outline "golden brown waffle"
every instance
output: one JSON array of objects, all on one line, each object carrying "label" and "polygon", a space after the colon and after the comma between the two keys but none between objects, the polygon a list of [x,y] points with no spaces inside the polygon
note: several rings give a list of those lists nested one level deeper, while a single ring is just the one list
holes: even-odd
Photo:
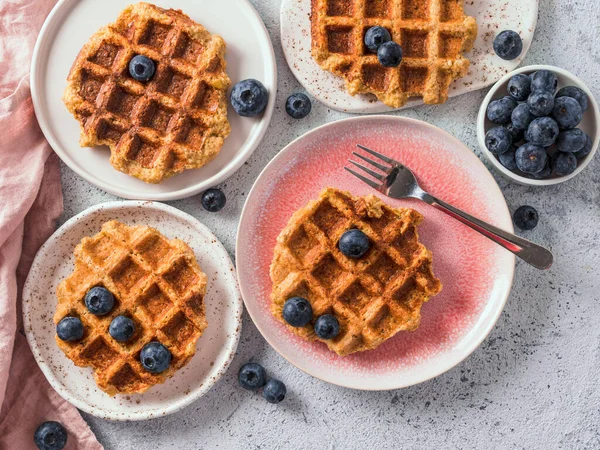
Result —
[{"label": "golden brown waffle", "polygon": [[[348,92],[352,95],[361,94],[373,94],[386,105],[395,108],[403,106],[410,97],[422,97],[424,102],[431,104],[442,103],[447,100],[450,83],[466,74],[470,63],[461,53],[472,49],[477,33],[477,25],[474,18],[464,14],[463,0],[311,0],[311,29],[313,57],[322,68],[344,78]],[[379,63],[376,55],[368,50],[364,44],[364,34],[372,26],[382,26],[388,29],[394,41],[401,45],[403,52],[403,61],[398,68],[386,68]]]},{"label": "golden brown waffle", "polygon": [[[294,296],[305,297],[313,308],[313,320],[305,327],[287,327],[306,340],[321,340],[333,351],[343,356],[355,352],[373,349],[401,330],[414,330],[419,326],[421,305],[441,290],[441,283],[432,273],[432,253],[419,242],[417,228],[423,217],[412,209],[390,208],[375,196],[354,197],[350,193],[327,187],[318,198],[296,212],[278,237],[270,272],[273,283],[272,297],[272,311],[276,318],[285,323],[282,312],[285,301]],[[338,250],[337,243],[342,234],[351,228],[358,228],[370,238],[371,248],[363,257],[356,259],[347,258]],[[330,341],[318,338],[313,329],[315,319],[324,314],[333,314],[340,322],[340,334]]]},{"label": "golden brown waffle", "polygon": [[[125,9],[115,23],[99,30],[82,49],[72,67],[63,99],[67,107],[81,124],[80,146],[85,147],[107,145],[111,151],[110,162],[116,169],[150,183],[157,183],[177,173],[205,165],[219,153],[230,130],[227,114],[226,92],[231,83],[226,73],[225,44],[221,36],[213,35],[180,11],[162,9],[146,3],[138,3]],[[129,75],[128,66],[132,58],[137,54],[149,57],[156,63],[156,73],[148,83],[138,82]]]},{"label": "golden brown waffle", "polygon": [[[99,387],[110,395],[143,392],[155,384],[162,383],[190,360],[195,353],[197,340],[207,326],[204,302],[207,278],[200,268],[190,247],[178,239],[168,240],[155,229],[145,226],[128,226],[116,221],[104,223],[101,231],[94,236],[84,238],[75,250],[75,270],[57,288],[58,304],[54,320],[56,324],[66,316],[79,317],[85,326],[82,340],[71,342],[63,341],[56,335],[56,341],[65,354],[78,366],[93,367],[95,379]],[[138,359],[144,345],[152,341],[158,341],[167,347],[173,356],[169,369],[157,375],[145,370]],[[115,307],[106,316],[95,316],[87,310],[84,300],[87,291],[95,286],[103,286],[115,296]],[[121,343],[113,339],[107,331],[112,319],[120,314],[130,317],[136,323],[136,332],[128,342]]]}]

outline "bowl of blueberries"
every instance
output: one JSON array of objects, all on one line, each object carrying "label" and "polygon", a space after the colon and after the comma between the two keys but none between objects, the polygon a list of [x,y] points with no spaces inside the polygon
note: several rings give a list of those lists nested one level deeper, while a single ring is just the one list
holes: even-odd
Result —
[{"label": "bowl of blueberries", "polygon": [[478,118],[477,128],[478,140],[482,151],[499,172],[518,183],[537,186],[553,185],[571,179],[583,170],[593,158],[600,142],[600,134],[598,126],[600,115],[597,104],[591,92],[579,78],[567,71],[558,67],[538,65],[520,68],[506,75],[493,86],[482,103]]}]

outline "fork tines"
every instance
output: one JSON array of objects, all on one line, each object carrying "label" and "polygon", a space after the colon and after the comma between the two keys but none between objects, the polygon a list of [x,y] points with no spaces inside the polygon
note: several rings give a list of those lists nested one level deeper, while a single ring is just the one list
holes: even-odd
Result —
[{"label": "fork tines", "polygon": [[[355,156],[368,163],[375,168],[385,173],[385,175],[375,171],[368,167],[360,163],[350,159],[347,161],[351,164],[357,167],[372,177],[382,182],[386,179],[386,175],[389,175],[395,166],[402,166],[398,162],[386,156],[372,150],[357,143],[357,147],[371,154],[389,165],[385,165],[372,159],[362,155],[356,152],[352,152]],[[383,184],[380,184],[348,167],[343,168],[372,187],[378,190],[382,188]]]}]

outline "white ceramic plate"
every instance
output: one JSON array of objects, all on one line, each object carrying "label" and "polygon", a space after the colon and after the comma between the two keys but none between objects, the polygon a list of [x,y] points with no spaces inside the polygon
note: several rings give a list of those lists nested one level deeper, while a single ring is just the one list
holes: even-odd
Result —
[{"label": "white ceramic plate", "polygon": [[[466,55],[471,61],[471,66],[467,75],[451,84],[449,93],[451,97],[487,87],[495,82],[503,75],[515,69],[526,54],[530,46],[537,22],[538,8],[538,0],[479,0],[465,2],[465,12],[476,18],[478,26],[478,36],[473,50]],[[311,0],[283,0],[281,7],[281,40],[286,59],[291,70],[303,87],[321,102],[334,109],[352,113],[379,113],[393,110],[372,96],[364,95],[350,96],[345,89],[343,80],[327,71],[322,70],[311,56],[310,16]],[[515,30],[523,39],[524,48],[519,58],[512,61],[505,61],[495,55],[492,45],[496,34],[503,30]],[[413,99],[403,107],[409,107],[422,104],[421,99]]]},{"label": "white ceramic plate", "polygon": [[[492,164],[497,171],[507,178],[521,184],[536,186],[547,186],[561,183],[576,176],[587,167],[594,157],[600,144],[600,112],[596,101],[592,93],[583,81],[568,71],[559,67],[544,65],[534,65],[520,68],[506,75],[491,88],[481,105],[477,121],[477,133],[479,145],[482,152]],[[520,175],[505,168],[500,162],[497,157],[488,150],[485,144],[485,135],[494,125],[487,118],[487,109],[491,101],[508,95],[507,89],[508,83],[513,76],[521,73],[530,74],[539,70],[548,70],[554,72],[558,78],[558,89],[568,86],[577,86],[587,94],[589,101],[588,111],[584,112],[582,120],[578,127],[587,133],[592,139],[592,150],[586,157],[579,161],[576,170],[572,173],[566,176],[537,180]]]},{"label": "white ceramic plate", "polygon": [[[235,353],[241,329],[242,302],[232,263],[228,253],[212,232],[193,217],[174,208],[160,203],[132,201],[122,201],[102,204],[89,208],[66,222],[42,247],[35,258],[23,291],[23,313],[26,335],[36,361],[54,389],[64,398],[80,409],[92,415],[111,420],[142,420],[166,415],[177,411],[204,395],[226,371]],[[156,385],[143,394],[109,396],[96,386],[91,368],[78,368],[64,354],[55,343],[55,328],[52,321],[57,303],[55,292],[58,284],[73,271],[73,250],[83,237],[96,234],[104,222],[113,219],[129,224],[142,224],[154,227],[169,238],[180,238],[191,246],[203,271],[208,275],[208,286],[205,300],[208,327],[198,341],[196,354],[189,363],[164,384]]]},{"label": "white ceramic plate", "polygon": [[221,35],[227,43],[227,72],[233,84],[247,78],[256,78],[264,84],[270,95],[267,107],[262,116],[255,118],[239,117],[230,106],[228,113],[232,131],[219,155],[205,167],[176,175],[158,185],[151,185],[116,170],[109,164],[109,148],[79,148],[79,124],[69,113],[61,100],[69,71],[79,51],[97,29],[116,20],[119,14],[133,0],[61,0],[50,14],[39,35],[34,52],[31,71],[31,87],[34,106],[42,131],[52,147],[67,165],[86,180],[111,193],[126,198],[149,200],[173,200],[194,195],[224,180],[242,166],[260,142],[270,122],[276,97],[277,77],[275,57],[268,33],[258,14],[247,0],[192,1],[180,0],[152,0],[159,7],[180,9],[207,28],[209,32]]},{"label": "white ceramic plate", "polygon": [[385,153],[410,167],[415,173],[421,186],[434,195],[509,232],[513,231],[512,220],[502,193],[488,170],[471,150],[451,135],[427,123],[398,116],[368,116],[342,120],[316,128],[291,143],[270,162],[257,179],[244,206],[237,235],[236,262],[240,287],[246,308],[258,329],[275,350],[299,368],[316,377],[334,384],[364,390],[398,389],[428,380],[454,367],[478,347],[494,326],[509,295],[514,272],[515,256],[449,216],[421,202],[383,197],[385,202],[395,207],[411,207],[422,213],[425,218],[419,229],[420,240],[433,252],[433,271],[443,284],[442,292],[423,305],[419,329],[413,332],[401,332],[373,350],[340,357],[320,342],[306,342],[274,318],[270,310],[271,283],[269,269],[277,237],[295,211],[317,196],[324,187],[331,186],[350,191],[355,195],[380,194],[342,169],[358,143]]}]

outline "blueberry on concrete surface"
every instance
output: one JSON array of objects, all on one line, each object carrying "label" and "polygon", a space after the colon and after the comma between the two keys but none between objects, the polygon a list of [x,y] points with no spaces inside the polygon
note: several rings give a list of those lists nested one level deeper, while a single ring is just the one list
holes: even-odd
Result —
[{"label": "blueberry on concrete surface", "polygon": [[294,93],[289,96],[286,102],[286,111],[288,115],[295,119],[300,119],[306,117],[310,112],[312,108],[311,102],[309,98],[306,94],[302,93]]},{"label": "blueberry on concrete surface", "polygon": [[546,92],[552,95],[555,93],[558,85],[558,79],[556,75],[552,72],[548,70],[543,69],[535,72],[531,75],[531,93],[542,92]]},{"label": "blueberry on concrete surface", "polygon": [[511,118],[511,122],[514,127],[520,130],[526,130],[535,117],[531,112],[527,103],[521,103],[512,111]]},{"label": "blueberry on concrete surface", "polygon": [[539,117],[532,121],[527,130],[525,137],[526,141],[542,147],[548,147],[555,143],[560,131],[558,124],[550,117]]},{"label": "blueberry on concrete surface", "polygon": [[562,152],[577,153],[586,147],[587,140],[587,134],[580,129],[576,128],[576,129],[562,131],[559,135],[556,142],[558,150]]},{"label": "blueberry on concrete surface", "polygon": [[94,315],[100,316],[108,314],[113,308],[115,300],[113,294],[105,288],[101,286],[95,286],[87,292],[84,300],[87,308]]},{"label": "blueberry on concrete surface", "polygon": [[577,157],[572,153],[556,152],[551,158],[551,162],[552,168],[555,174],[560,176],[564,176],[568,175],[572,173],[576,170],[577,166]]},{"label": "blueberry on concrete surface", "polygon": [[573,98],[579,103],[582,110],[584,113],[588,109],[589,103],[588,97],[586,93],[580,88],[575,86],[567,86],[560,89],[556,95],[556,98],[567,97]]},{"label": "blueberry on concrete surface", "polygon": [[121,315],[114,318],[111,322],[109,326],[109,333],[116,341],[121,342],[126,342],[132,337],[135,332],[136,327],[134,322],[131,318]]},{"label": "blueberry on concrete surface", "polygon": [[583,112],[579,103],[574,98],[563,96],[565,97],[557,97],[555,100],[552,116],[556,121],[560,129],[562,130],[575,128],[581,121],[583,116]]},{"label": "blueberry on concrete surface", "polygon": [[527,174],[533,174],[542,171],[547,162],[548,157],[544,148],[531,143],[527,143],[517,149],[515,156],[515,158],[518,169]]},{"label": "blueberry on concrete surface", "polygon": [[307,325],[312,320],[313,314],[312,307],[306,298],[299,297],[290,297],[285,303],[282,312],[284,320],[290,325],[294,327],[302,327]]},{"label": "blueberry on concrete surface", "polygon": [[516,100],[510,96],[506,96],[504,97],[490,102],[487,108],[487,117],[492,123],[501,125],[510,122],[512,113],[518,104]]},{"label": "blueberry on concrete surface", "polygon": [[238,373],[238,381],[241,387],[248,390],[257,390],[265,385],[267,381],[267,376],[266,371],[263,366],[257,363],[245,363],[240,369]]},{"label": "blueberry on concrete surface", "polygon": [[170,365],[172,357],[171,352],[162,344],[160,342],[152,341],[143,347],[140,354],[140,362],[145,369],[151,373],[156,374],[165,371]]},{"label": "blueberry on concrete surface", "polygon": [[527,101],[527,104],[531,113],[536,117],[540,117],[549,115],[552,111],[554,107],[554,97],[552,93],[545,91],[535,92],[530,95]]},{"label": "blueberry on concrete surface", "polygon": [[393,41],[389,41],[384,43],[378,48],[377,52],[377,56],[379,61],[382,66],[387,67],[398,67],[402,60],[403,55],[401,46]]},{"label": "blueberry on concrete surface", "polygon": [[517,74],[512,77],[509,81],[507,89],[509,94],[517,101],[526,101],[531,92],[531,78],[524,74]]},{"label": "blueberry on concrete surface", "polygon": [[342,254],[351,258],[360,258],[370,249],[370,242],[368,236],[358,229],[351,229],[344,233],[339,240],[338,247]]},{"label": "blueberry on concrete surface", "polygon": [[379,26],[375,26],[370,28],[369,28],[365,34],[364,41],[365,45],[371,52],[376,53],[379,47],[383,44],[387,42],[391,41],[391,36],[389,32],[386,28]]},{"label": "blueberry on concrete surface", "polygon": [[68,316],[64,318],[57,324],[56,329],[57,334],[60,339],[64,341],[76,341],[82,338],[84,333],[84,328],[81,320],[77,317]]},{"label": "blueberry on concrete surface", "polygon": [[259,81],[255,79],[247,79],[237,83],[233,88],[231,92],[230,99],[231,104],[235,111],[241,116],[248,117],[257,116],[263,112],[268,102],[268,93],[264,85]]},{"label": "blueberry on concrete surface", "polygon": [[55,421],[48,421],[41,424],[36,430],[34,434],[34,442],[39,450],[62,450],[66,445],[68,437],[66,429],[59,423]]},{"label": "blueberry on concrete surface", "polygon": [[526,231],[534,229],[537,225],[539,220],[539,216],[536,209],[527,205],[525,205],[518,208],[513,215],[514,224],[521,229]]},{"label": "blueberry on concrete surface", "polygon": [[494,50],[499,57],[505,60],[514,60],[522,53],[523,47],[523,43],[519,34],[511,30],[505,30],[498,34],[495,39],[493,45]]},{"label": "blueberry on concrete surface", "polygon": [[485,140],[485,144],[488,150],[492,153],[498,155],[502,154],[508,151],[512,148],[512,138],[509,132],[505,127],[501,126],[496,127],[492,128],[486,133]]},{"label": "blueberry on concrete surface", "polygon": [[131,59],[129,66],[129,73],[135,80],[143,82],[149,81],[155,74],[156,68],[154,61],[147,57],[142,55],[136,55]]},{"label": "blueberry on concrete surface", "polygon": [[226,202],[226,196],[220,189],[216,188],[210,188],[202,194],[201,201],[202,205],[204,209],[210,212],[217,212],[221,210],[225,206]]},{"label": "blueberry on concrete surface", "polygon": [[326,314],[317,318],[316,322],[315,320],[314,330],[318,337],[326,340],[335,338],[340,332],[340,327],[339,322],[336,317],[330,314]]},{"label": "blueberry on concrete surface", "polygon": [[287,391],[285,385],[281,381],[274,379],[270,379],[265,385],[262,393],[264,398],[270,403],[277,404],[284,400]]}]

